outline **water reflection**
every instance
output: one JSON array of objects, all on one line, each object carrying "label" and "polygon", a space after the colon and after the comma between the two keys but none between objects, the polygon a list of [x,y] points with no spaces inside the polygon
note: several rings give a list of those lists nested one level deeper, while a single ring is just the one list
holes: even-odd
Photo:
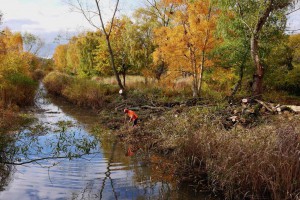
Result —
[{"label": "water reflection", "polygon": [[[27,129],[22,132],[26,137],[12,144],[20,145],[20,142],[25,143],[28,147],[26,156],[20,157],[21,159],[35,159],[44,156],[57,156],[64,151],[56,151],[57,147],[52,144],[58,145],[66,152],[84,152],[84,142],[89,144],[96,139],[97,143],[91,149],[91,154],[87,154],[79,158],[75,158],[69,159],[68,155],[63,159],[51,159],[41,160],[24,165],[16,166],[14,175],[11,173],[13,169],[12,165],[6,165],[7,169],[0,169],[3,173],[1,181],[2,191],[0,193],[0,199],[20,199],[24,200],[35,199],[206,199],[206,197],[191,194],[190,191],[181,190],[181,191],[176,190],[176,185],[173,178],[174,170],[170,161],[164,160],[141,149],[132,153],[131,149],[128,156],[124,155],[128,152],[128,147],[124,147],[112,136],[102,136],[99,138],[90,133],[91,128],[97,123],[97,118],[96,114],[73,106],[63,101],[55,99],[50,101],[44,97],[45,92],[41,86],[41,91],[38,95],[37,101],[40,111],[35,114],[39,120],[38,124],[31,129]],[[4,171],[8,171],[7,175],[6,177]],[[30,135],[31,131],[35,134]],[[31,141],[35,138],[34,142]]]}]

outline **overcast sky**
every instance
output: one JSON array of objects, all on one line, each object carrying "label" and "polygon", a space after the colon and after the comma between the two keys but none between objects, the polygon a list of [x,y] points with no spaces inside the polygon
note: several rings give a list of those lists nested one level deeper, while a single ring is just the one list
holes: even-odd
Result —
[{"label": "overcast sky", "polygon": [[[43,56],[51,56],[53,52],[53,48],[58,44],[53,43],[55,36],[60,35],[67,37],[87,29],[93,29],[93,27],[87,23],[87,21],[83,18],[82,14],[70,11],[70,6],[63,2],[67,0],[0,0],[0,10],[3,14],[3,23],[0,27],[9,27],[12,31],[29,32],[39,36],[46,41],[47,45],[45,49],[48,51],[43,52]],[[120,11],[121,14],[129,14],[137,8],[144,5],[144,0],[121,0]],[[297,11],[289,16],[288,29],[291,30],[300,29],[300,11]],[[105,16],[109,16],[114,5],[113,0],[102,0],[104,6]]]}]

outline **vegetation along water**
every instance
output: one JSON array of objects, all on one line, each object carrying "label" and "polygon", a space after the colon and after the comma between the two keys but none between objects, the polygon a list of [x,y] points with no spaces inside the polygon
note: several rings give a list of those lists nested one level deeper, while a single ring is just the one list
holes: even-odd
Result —
[{"label": "vegetation along water", "polygon": [[[255,1],[239,0],[145,0],[139,7],[137,1],[112,0],[107,4],[103,1],[67,0],[61,8],[66,8],[80,15],[92,29],[77,32],[65,38],[60,34],[51,45],[56,47],[48,56],[42,56],[41,52],[46,47],[42,37],[26,31],[13,29],[14,20],[5,20],[6,10],[0,10],[0,94],[0,199],[207,199],[266,199],[285,200],[300,199],[300,114],[300,40],[299,27],[291,28],[291,19],[299,17],[299,0],[259,0]],[[138,117],[136,127],[132,125],[123,109],[134,111]],[[131,2],[133,6],[130,10],[124,5]],[[26,20],[22,20],[22,28],[27,27]],[[44,14],[39,10],[39,14],[51,17],[51,13]]]}]

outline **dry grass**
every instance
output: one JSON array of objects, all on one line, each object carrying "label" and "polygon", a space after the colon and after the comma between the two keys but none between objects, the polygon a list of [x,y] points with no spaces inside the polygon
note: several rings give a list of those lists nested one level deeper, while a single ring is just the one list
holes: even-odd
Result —
[{"label": "dry grass", "polygon": [[17,107],[12,108],[4,109],[0,107],[0,134],[10,131],[16,130],[21,126],[29,123],[34,120],[32,117],[25,115],[20,114],[20,113]]},{"label": "dry grass", "polygon": [[[127,76],[126,77],[126,86],[131,87],[135,85],[137,85],[141,83],[145,83],[146,81],[145,77],[136,75],[129,75]],[[102,84],[118,85],[117,84],[117,82],[115,76],[110,76],[112,77],[95,77],[91,80],[94,80]]]},{"label": "dry grass", "polygon": [[118,88],[115,86],[103,84],[100,84],[92,80],[82,79],[73,77],[57,72],[50,72],[44,79],[45,85],[49,92],[57,95],[61,95],[71,102],[80,106],[85,106],[95,108],[99,108],[103,107],[112,100],[113,96],[118,96]]},{"label": "dry grass", "polygon": [[300,126],[299,122],[300,118],[298,115],[287,115],[273,116],[258,126],[249,129],[238,126],[228,131],[223,128],[220,112],[223,108],[211,108],[199,107],[197,108],[177,108],[142,124],[141,128],[130,134],[135,138],[137,134],[142,139],[131,139],[140,145],[141,141],[154,150],[172,155],[177,168],[176,172],[182,183],[187,182],[192,185],[201,189],[205,188],[211,191],[221,191],[225,199],[295,199],[299,198],[300,190],[300,165],[299,161],[300,143]]}]

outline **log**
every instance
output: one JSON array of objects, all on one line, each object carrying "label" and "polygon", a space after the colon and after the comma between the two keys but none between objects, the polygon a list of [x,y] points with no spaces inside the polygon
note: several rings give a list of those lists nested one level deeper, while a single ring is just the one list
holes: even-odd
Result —
[{"label": "log", "polygon": [[131,107],[127,109],[131,110],[136,111],[140,110],[140,107]]},{"label": "log", "polygon": [[[268,111],[273,112],[275,111],[267,105],[268,104],[260,100],[256,99],[254,100],[257,102],[267,109]],[[276,110],[276,109],[275,108],[275,110]]]},{"label": "log", "polygon": [[125,108],[127,106],[124,104],[120,104],[122,105],[119,105],[115,107],[115,111],[117,111],[121,108]]},{"label": "log", "polygon": [[290,105],[285,105],[294,112],[299,113],[300,113],[300,106]]},{"label": "log", "polygon": [[160,110],[164,110],[167,108],[161,107],[157,107],[146,105],[142,106],[141,107],[141,108],[146,109]]}]

